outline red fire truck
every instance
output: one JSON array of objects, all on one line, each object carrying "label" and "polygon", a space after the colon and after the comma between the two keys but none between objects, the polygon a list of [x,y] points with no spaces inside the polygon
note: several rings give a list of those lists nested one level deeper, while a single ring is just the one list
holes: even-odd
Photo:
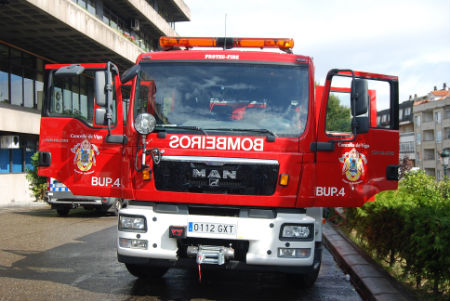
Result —
[{"label": "red fire truck", "polygon": [[[362,205],[380,191],[397,188],[399,139],[398,126],[398,78],[393,76],[342,69],[330,69],[323,87],[315,88],[313,61],[310,57],[292,54],[293,39],[161,37],[160,41],[163,51],[141,54],[134,65],[119,78],[118,68],[112,63],[65,65],[47,65],[48,77],[39,146],[39,174],[61,181],[75,194],[121,198],[128,202],[128,206],[119,212],[117,246],[118,260],[125,264],[130,273],[141,278],[160,276],[170,267],[216,268],[284,272],[304,286],[313,285],[321,264],[323,207],[353,207]],[[377,111],[389,109],[389,121],[377,119]],[[121,85],[131,81],[130,96],[122,96]],[[245,50],[241,48],[272,48],[276,51]]]}]

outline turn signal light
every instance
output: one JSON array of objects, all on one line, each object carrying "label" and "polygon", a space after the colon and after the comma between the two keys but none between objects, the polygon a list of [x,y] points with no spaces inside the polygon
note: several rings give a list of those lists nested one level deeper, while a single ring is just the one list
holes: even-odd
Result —
[{"label": "turn signal light", "polygon": [[152,171],[150,169],[146,168],[142,171],[143,179],[143,180],[148,181],[152,180]]},{"label": "turn signal light", "polygon": [[278,48],[284,51],[290,51],[294,46],[294,40],[286,38],[277,39],[267,38],[224,38],[202,37],[166,37],[164,36],[160,38],[160,44],[163,49],[168,50],[178,47],[184,47],[188,48],[197,47],[220,47],[226,49],[239,47],[242,48]]},{"label": "turn signal light", "polygon": [[289,175],[287,174],[281,174],[280,176],[279,185],[283,186],[287,186],[289,181]]}]

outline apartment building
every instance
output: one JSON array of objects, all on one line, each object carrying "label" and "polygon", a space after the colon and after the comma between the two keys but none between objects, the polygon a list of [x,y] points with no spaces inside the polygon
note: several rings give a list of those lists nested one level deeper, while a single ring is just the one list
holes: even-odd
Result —
[{"label": "apartment building", "polygon": [[425,170],[427,174],[436,177],[437,181],[443,179],[444,173],[440,155],[445,149],[450,150],[450,89],[444,84],[442,89],[438,90],[436,86],[423,100],[414,102],[413,110],[415,142],[416,162],[416,166]]},{"label": "apartment building", "polygon": [[38,148],[40,113],[42,107],[44,84],[44,65],[48,63],[95,62],[111,61],[118,65],[121,72],[132,65],[139,54],[155,50],[158,46],[159,37],[163,35],[177,35],[175,28],[176,22],[190,21],[190,10],[182,0],[0,0],[0,189],[3,193],[0,197],[0,206],[29,202],[33,200],[29,192],[25,172],[30,166],[30,157]]},{"label": "apartment building", "polygon": [[415,140],[413,118],[413,108],[414,100],[410,99],[399,104],[399,110],[399,149],[399,163],[405,165],[411,168],[415,166]]}]

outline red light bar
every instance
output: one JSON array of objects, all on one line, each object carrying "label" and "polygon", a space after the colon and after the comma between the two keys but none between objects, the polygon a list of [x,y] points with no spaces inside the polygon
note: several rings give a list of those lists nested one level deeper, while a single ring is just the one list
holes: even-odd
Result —
[{"label": "red light bar", "polygon": [[238,47],[241,48],[278,48],[284,51],[290,51],[294,47],[294,43],[293,39],[281,38],[283,39],[261,38],[224,38],[202,37],[166,37],[164,36],[160,38],[160,45],[165,50],[169,50],[178,47],[184,47],[188,48],[197,47],[220,47],[226,49]]}]

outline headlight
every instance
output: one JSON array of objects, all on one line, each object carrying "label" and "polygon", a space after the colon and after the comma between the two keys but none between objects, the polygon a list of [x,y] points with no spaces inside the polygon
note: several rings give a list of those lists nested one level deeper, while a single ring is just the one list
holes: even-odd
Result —
[{"label": "headlight", "polygon": [[147,230],[146,220],[145,217],[139,216],[132,216],[120,215],[119,218],[119,222],[118,227],[120,231],[141,232],[146,232]]},{"label": "headlight", "polygon": [[280,240],[312,240],[313,238],[314,229],[314,225],[312,224],[283,224],[281,228],[280,235]]},{"label": "headlight", "polygon": [[137,116],[137,117],[134,124],[136,131],[142,135],[146,135],[153,131],[155,127],[156,123],[156,121],[153,115],[146,113],[142,113]]}]

